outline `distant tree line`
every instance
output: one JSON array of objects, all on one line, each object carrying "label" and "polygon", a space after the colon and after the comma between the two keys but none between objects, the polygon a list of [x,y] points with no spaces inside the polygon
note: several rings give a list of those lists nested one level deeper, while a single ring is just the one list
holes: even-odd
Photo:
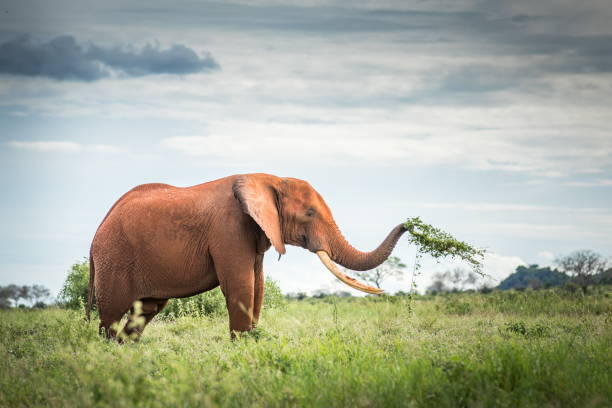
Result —
[{"label": "distant tree line", "polygon": [[286,298],[292,300],[304,300],[309,298],[316,299],[322,299],[333,296],[343,298],[352,296],[351,292],[345,291],[332,291],[325,289],[320,289],[316,290],[310,295],[306,292],[302,291],[298,292],[290,292],[285,295]]},{"label": "distant tree line", "polygon": [[428,293],[433,294],[462,291],[470,289],[486,292],[494,289],[501,290],[508,290],[541,289],[561,286],[565,286],[570,290],[581,290],[586,294],[590,285],[612,285],[612,262],[600,254],[590,250],[579,250],[556,259],[555,264],[558,268],[542,267],[536,264],[518,266],[513,274],[507,277],[494,288],[489,286],[481,277],[461,269],[435,274],[433,283],[427,289]]},{"label": "distant tree line", "polygon": [[[591,285],[612,285],[612,262],[600,254],[590,250],[579,250],[555,260],[556,268],[542,267],[536,264],[518,266],[512,274],[495,286],[490,278],[462,268],[456,268],[443,272],[434,273],[432,284],[425,291],[429,294],[436,294],[467,291],[477,291],[485,293],[495,290],[509,290],[542,289],[561,286],[565,286],[568,290],[582,290],[585,294]],[[391,257],[375,270],[351,273],[359,278],[380,288],[384,281],[391,277],[401,278],[405,272],[406,265],[397,257]],[[333,291],[321,289],[315,291],[310,295],[305,292],[298,292],[288,293],[286,297],[293,300],[320,299],[332,296],[341,297],[350,297],[352,293],[345,291]],[[396,296],[408,295],[407,292],[399,291]],[[349,275],[352,271],[345,270]]]},{"label": "distant tree line", "polygon": [[6,286],[0,286],[0,308],[22,307],[23,308],[44,308],[50,303],[51,299],[49,289],[41,285],[19,285],[11,284]]},{"label": "distant tree line", "polygon": [[60,307],[72,309],[78,309],[85,304],[87,297],[89,274],[89,261],[85,259],[72,265],[57,299],[51,297],[49,289],[41,285],[23,286],[16,285],[0,286],[0,308],[10,308],[14,307],[31,308],[41,308],[54,304]]}]

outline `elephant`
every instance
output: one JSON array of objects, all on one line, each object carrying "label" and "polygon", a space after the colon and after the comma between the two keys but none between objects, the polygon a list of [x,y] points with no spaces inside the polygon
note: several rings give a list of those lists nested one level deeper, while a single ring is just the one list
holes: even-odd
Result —
[{"label": "elephant", "polygon": [[[89,321],[94,289],[100,321],[99,330],[101,335],[119,340],[127,335],[137,338],[154,316],[162,310],[170,298],[188,297],[220,287],[226,300],[231,338],[255,328],[259,320],[264,294],[263,260],[265,253],[272,245],[280,256],[286,253],[285,245],[299,246],[315,253],[332,273],[347,285],[367,293],[380,294],[381,290],[361,283],[339,271],[336,263],[353,270],[370,270],[385,261],[406,229],[402,224],[396,226],[376,249],[370,252],[362,252],[356,249],[344,238],[323,198],[308,182],[294,178],[283,178],[263,173],[234,175],[190,187],[179,187],[158,183],[140,185],[127,192],[111,207],[95,233],[90,250],[90,270],[86,316]],[[128,322],[119,334],[115,324],[128,312]],[[134,303],[141,301],[141,310],[135,311]],[[132,324],[138,316],[144,324]]]}]

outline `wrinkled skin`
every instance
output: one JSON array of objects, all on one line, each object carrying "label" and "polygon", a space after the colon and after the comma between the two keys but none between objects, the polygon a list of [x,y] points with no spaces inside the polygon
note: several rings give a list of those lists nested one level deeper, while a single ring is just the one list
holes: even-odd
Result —
[{"label": "wrinkled skin", "polygon": [[[148,184],[135,187],[119,199],[104,218],[93,239],[90,256],[90,285],[87,312],[88,319],[94,285],[100,317],[100,331],[110,337],[118,335],[111,325],[132,309],[134,301],[141,300],[145,326],[162,309],[170,298],[188,297],[220,286],[225,297],[229,316],[230,333],[248,331],[254,328],[259,318],[264,294],[263,256],[272,245],[279,254],[285,254],[285,244],[299,246],[324,256],[350,269],[369,270],[384,262],[405,230],[401,224],[395,227],[379,247],[368,253],[357,251],[343,237],[322,197],[306,181],[263,174],[248,174],[232,176],[186,188],[180,188],[164,184]],[[125,334],[138,336],[144,327],[128,323],[124,329]],[[355,288],[351,280],[339,278]]]}]

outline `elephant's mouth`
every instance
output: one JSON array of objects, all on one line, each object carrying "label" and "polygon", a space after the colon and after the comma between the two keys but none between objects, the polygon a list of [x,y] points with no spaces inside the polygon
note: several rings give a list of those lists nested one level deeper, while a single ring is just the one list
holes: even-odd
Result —
[{"label": "elephant's mouth", "polygon": [[300,235],[299,238],[300,245],[305,248],[308,248],[308,239],[306,235]]},{"label": "elephant's mouth", "polygon": [[366,285],[342,273],[324,250],[317,250],[316,253],[322,262],[330,272],[334,275],[340,280],[347,285],[355,289],[371,294],[381,294],[385,292],[381,289]]}]

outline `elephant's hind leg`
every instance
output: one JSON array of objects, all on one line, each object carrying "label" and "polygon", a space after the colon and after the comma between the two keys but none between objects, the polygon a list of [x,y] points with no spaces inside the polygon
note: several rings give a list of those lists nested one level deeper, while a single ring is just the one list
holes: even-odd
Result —
[{"label": "elephant's hind leg", "polygon": [[133,257],[131,250],[122,234],[116,231],[112,226],[101,230],[96,236],[92,245],[92,253],[95,266],[95,294],[100,320],[99,333],[109,339],[116,339],[119,330],[115,327],[130,308],[135,299],[133,286],[134,266]]},{"label": "elephant's hind leg", "polygon": [[98,305],[100,320],[100,334],[110,339],[116,339],[118,332],[116,325],[118,325],[122,318],[129,310],[134,300],[132,296],[130,296],[129,291],[125,289],[128,285],[121,285],[115,282],[116,286],[112,288],[104,287],[99,292]]},{"label": "elephant's hind leg", "polygon": [[120,321],[124,314],[131,308],[129,303],[118,305],[111,305],[105,306],[99,305],[99,312],[100,318],[99,333],[109,339],[116,339],[118,332],[116,326]]},{"label": "elephant's hind leg", "polygon": [[141,306],[139,311],[134,305],[130,310],[130,313],[128,319],[128,321],[123,329],[123,335],[135,340],[138,340],[146,325],[164,308],[168,301],[167,299],[140,299]]}]

